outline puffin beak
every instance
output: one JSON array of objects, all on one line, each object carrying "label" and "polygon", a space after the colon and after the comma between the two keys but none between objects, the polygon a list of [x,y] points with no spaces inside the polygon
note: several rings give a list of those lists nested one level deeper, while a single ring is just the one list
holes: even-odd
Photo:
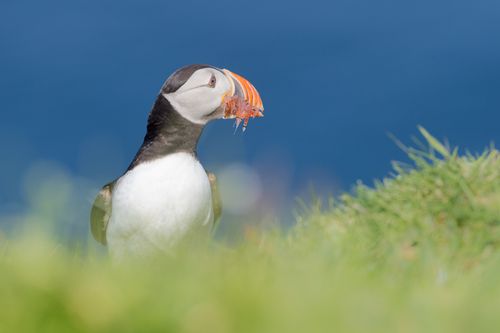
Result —
[{"label": "puffin beak", "polygon": [[245,121],[245,127],[248,122],[248,118],[263,117],[263,113],[264,109],[262,101],[258,92],[250,82],[243,77],[226,69],[221,69],[230,83],[231,87],[224,97],[225,110],[223,119],[230,119],[237,118]]}]

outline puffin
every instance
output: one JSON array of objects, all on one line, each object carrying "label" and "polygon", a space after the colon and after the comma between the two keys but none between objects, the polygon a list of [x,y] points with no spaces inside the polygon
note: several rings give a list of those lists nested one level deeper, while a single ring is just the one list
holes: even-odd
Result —
[{"label": "puffin", "polygon": [[142,257],[161,252],[170,252],[180,244],[188,240],[197,242],[201,239],[208,239],[221,215],[222,206],[215,175],[206,171],[197,157],[197,143],[207,122],[219,119],[235,119],[238,126],[243,118],[245,129],[249,117],[262,117],[264,108],[259,94],[253,85],[243,77],[228,70],[205,64],[194,64],[180,68],[167,78],[158,95],[148,116],[146,133],[142,144],[129,166],[121,176],[103,186],[95,199],[90,214],[90,230],[96,241],[107,246],[112,259],[121,260],[131,257]]}]

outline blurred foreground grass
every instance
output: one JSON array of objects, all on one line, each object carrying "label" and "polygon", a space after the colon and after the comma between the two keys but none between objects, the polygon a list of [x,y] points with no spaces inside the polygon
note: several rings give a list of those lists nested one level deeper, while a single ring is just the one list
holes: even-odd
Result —
[{"label": "blurred foreground grass", "polygon": [[43,232],[38,231],[0,239],[0,332],[244,332],[499,332],[500,325],[500,153],[493,148],[479,156],[458,156],[456,151],[449,151],[422,129],[431,148],[430,152],[406,149],[417,168],[395,164],[396,175],[369,188],[359,184],[351,195],[347,195],[323,208],[319,202],[305,207],[291,230],[255,230],[247,232],[246,241],[230,248],[215,242],[205,247],[181,249],[176,256],[112,265],[104,255],[91,251],[70,249]]}]

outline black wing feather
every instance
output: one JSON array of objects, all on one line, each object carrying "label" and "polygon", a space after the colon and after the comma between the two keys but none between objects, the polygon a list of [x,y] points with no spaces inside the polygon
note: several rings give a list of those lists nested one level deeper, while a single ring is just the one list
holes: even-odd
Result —
[{"label": "black wing feather", "polygon": [[111,204],[112,192],[115,182],[112,182],[105,185],[100,191],[97,196],[95,200],[91,211],[90,220],[90,225],[92,234],[95,239],[100,243],[104,245],[108,244],[107,243],[106,236],[106,231],[110,216],[111,216],[112,205]]},{"label": "black wing feather", "polygon": [[221,216],[222,212],[222,201],[220,195],[219,188],[218,190],[217,180],[216,176],[213,173],[207,172],[210,183],[212,195],[212,201],[214,216],[214,229],[217,224],[217,223]]}]

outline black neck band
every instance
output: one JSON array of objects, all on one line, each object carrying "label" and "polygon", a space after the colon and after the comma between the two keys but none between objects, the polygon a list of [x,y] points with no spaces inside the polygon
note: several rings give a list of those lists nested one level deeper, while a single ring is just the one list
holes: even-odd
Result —
[{"label": "black neck band", "polygon": [[176,152],[184,151],[196,155],[196,147],[204,126],[202,125],[193,123],[183,117],[176,111],[165,97],[160,94],[157,99],[150,114],[148,119],[147,130],[143,143],[129,167],[127,171],[132,169],[140,163],[153,160],[160,157]]}]

